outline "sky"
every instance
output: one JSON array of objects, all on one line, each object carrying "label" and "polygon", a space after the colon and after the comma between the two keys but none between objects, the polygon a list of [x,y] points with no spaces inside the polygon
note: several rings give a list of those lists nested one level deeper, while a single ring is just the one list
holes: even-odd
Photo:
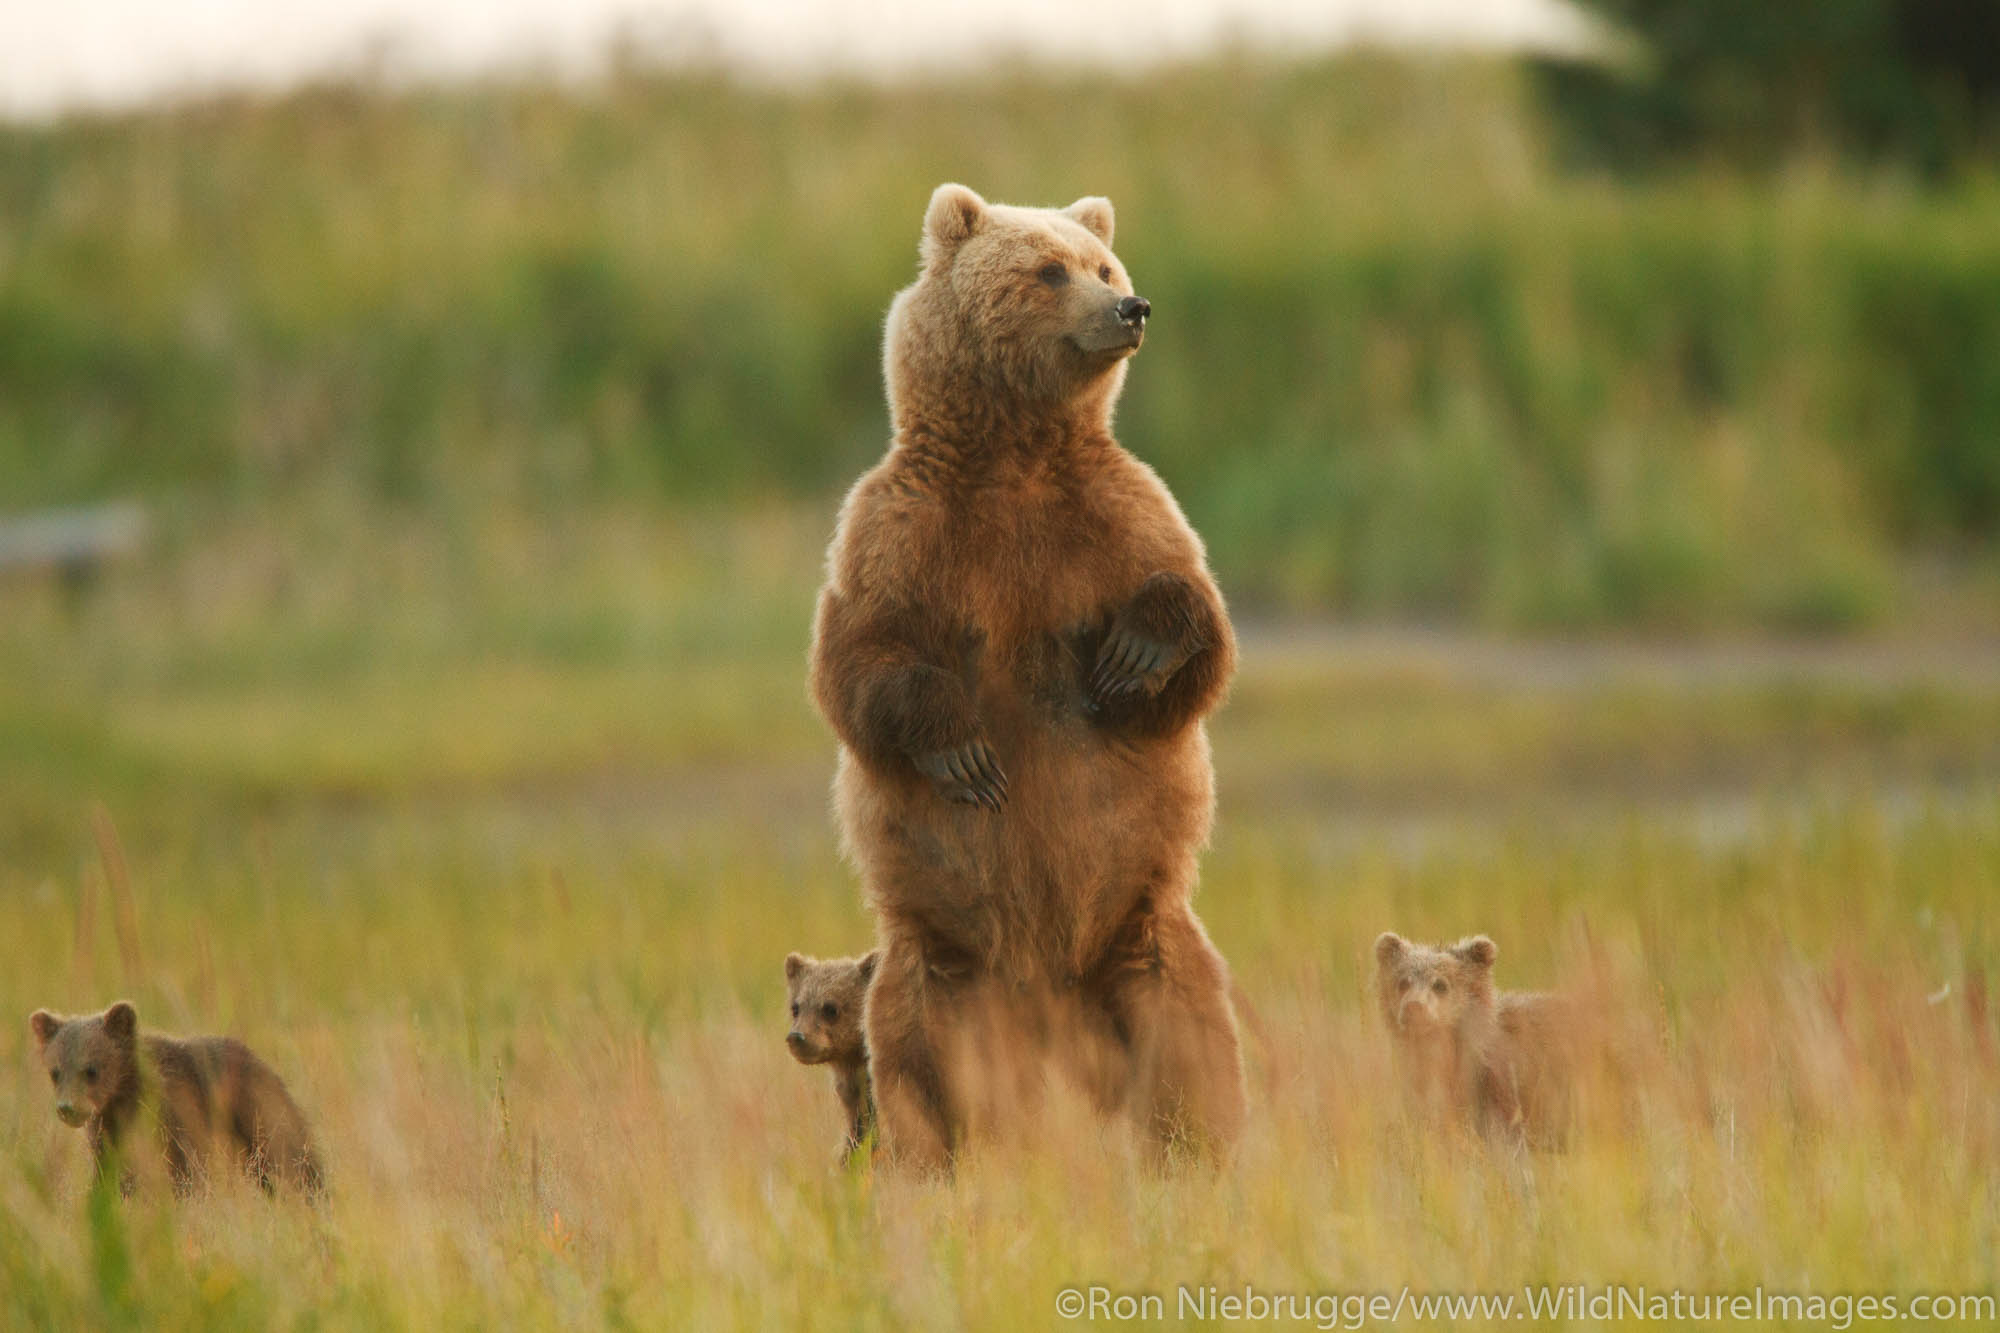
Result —
[{"label": "sky", "polygon": [[0,115],[27,120],[85,109],[124,107],[226,89],[279,90],[311,78],[361,70],[404,80],[453,79],[523,69],[587,79],[621,35],[657,60],[710,60],[759,78],[788,79],[833,73],[892,79],[971,67],[998,54],[1124,71],[1201,53],[1226,42],[1304,54],[1361,42],[1395,45],[1574,49],[1586,43],[1588,28],[1562,0],[951,0],[319,0],[0,0]]}]

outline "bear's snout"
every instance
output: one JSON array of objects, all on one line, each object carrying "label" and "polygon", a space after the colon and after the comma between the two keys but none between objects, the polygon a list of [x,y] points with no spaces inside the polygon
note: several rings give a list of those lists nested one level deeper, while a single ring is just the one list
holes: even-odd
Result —
[{"label": "bear's snout", "polygon": [[55,1108],[58,1118],[67,1125],[73,1127],[81,1126],[88,1117],[83,1109],[68,1101],[59,1101]]},{"label": "bear's snout", "polygon": [[1399,1026],[1408,1029],[1419,1029],[1435,1026],[1440,1018],[1438,1007],[1427,990],[1422,993],[1408,996],[1403,999],[1398,1011]]},{"label": "bear's snout", "polygon": [[1123,298],[1117,304],[1116,311],[1119,319],[1129,325],[1140,326],[1149,317],[1151,310],[1150,301],[1136,295]]}]

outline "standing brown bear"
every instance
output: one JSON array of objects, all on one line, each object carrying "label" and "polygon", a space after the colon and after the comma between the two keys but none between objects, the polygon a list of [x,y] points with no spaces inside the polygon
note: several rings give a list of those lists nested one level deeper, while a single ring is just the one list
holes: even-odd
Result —
[{"label": "standing brown bear", "polygon": [[1191,908],[1199,854],[1210,833],[1214,783],[1203,718],[1219,704],[1234,666],[1234,635],[1199,541],[1161,480],[1112,438],[1111,413],[1150,312],[1112,251],[1113,207],[1093,196],[1060,210],[991,206],[965,186],[938,187],[924,219],[919,277],[890,306],[884,361],[894,440],[885,458],[855,484],[842,509],[818,606],[811,660],[811,693],[842,744],[834,795],[844,840],[877,915],[882,959],[869,992],[866,1022],[883,1146],[900,1163],[943,1168],[968,1131],[1026,1126],[1051,1062],[1103,1110],[1127,1112],[1158,1147],[1228,1148],[1245,1119],[1245,1089],[1226,966]]}]

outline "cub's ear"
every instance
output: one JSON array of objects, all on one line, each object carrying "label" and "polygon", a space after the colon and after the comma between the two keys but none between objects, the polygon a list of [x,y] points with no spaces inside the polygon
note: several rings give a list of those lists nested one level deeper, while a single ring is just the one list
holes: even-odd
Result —
[{"label": "cub's ear", "polygon": [[875,974],[879,964],[882,952],[879,948],[870,951],[858,960],[859,971],[864,982],[871,980]]},{"label": "cub's ear", "polygon": [[1402,957],[1407,947],[1406,942],[1398,935],[1393,932],[1383,932],[1375,942],[1374,953],[1379,967],[1388,968]]},{"label": "cub's ear", "polygon": [[805,967],[807,960],[796,951],[788,954],[785,960],[785,974],[788,982],[795,980]]},{"label": "cub's ear", "polygon": [[105,1032],[114,1039],[121,1041],[130,1040],[136,1033],[137,1016],[135,1007],[129,1002],[119,1001],[110,1006],[102,1015]]},{"label": "cub's ear", "polygon": [[936,263],[949,258],[961,244],[975,233],[985,220],[987,204],[977,193],[962,185],[949,183],[938,186],[932,195],[925,218],[921,257],[928,263]]},{"label": "cub's ear", "polygon": [[36,1039],[38,1051],[45,1049],[61,1027],[62,1021],[59,1017],[48,1011],[39,1009],[30,1015],[30,1025]]},{"label": "cub's ear", "polygon": [[1114,211],[1110,199],[1100,196],[1088,196],[1078,200],[1062,211],[1067,216],[1081,224],[1108,247],[1112,245],[1115,225]]},{"label": "cub's ear", "polygon": [[1497,947],[1491,939],[1483,935],[1478,935],[1462,941],[1451,950],[1455,956],[1478,967],[1491,968],[1497,957]]}]

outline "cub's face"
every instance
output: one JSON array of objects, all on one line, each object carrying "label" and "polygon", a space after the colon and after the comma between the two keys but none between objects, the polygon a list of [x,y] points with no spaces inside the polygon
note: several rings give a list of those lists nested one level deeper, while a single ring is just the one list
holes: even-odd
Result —
[{"label": "cub's face", "polygon": [[66,1125],[79,1126],[101,1111],[129,1079],[136,1041],[136,1011],[130,1003],[120,1002],[98,1015],[67,1019],[41,1009],[31,1015],[30,1024],[55,1097],[55,1113]]},{"label": "cub's face", "polygon": [[898,297],[889,325],[891,380],[945,372],[947,378],[1035,402],[1061,401],[1122,372],[1123,362],[1142,344],[1149,304],[1134,297],[1132,283],[1111,247],[1115,219],[1110,201],[1090,196],[1062,210],[988,204],[966,186],[944,185],[935,192],[926,217],[922,249],[925,263],[918,283]]},{"label": "cub's face", "polygon": [[1394,933],[1385,933],[1376,941],[1377,987],[1385,1023],[1393,1033],[1410,1038],[1457,1030],[1469,1017],[1490,1012],[1493,1005],[1492,969],[1498,949],[1486,936],[1474,936],[1444,950],[1408,942]]},{"label": "cub's face", "polygon": [[788,1049],[800,1063],[810,1064],[857,1059],[866,1053],[862,1022],[865,992],[879,960],[879,949],[860,958],[819,960],[792,953],[785,962],[791,1026],[786,1038]]}]

